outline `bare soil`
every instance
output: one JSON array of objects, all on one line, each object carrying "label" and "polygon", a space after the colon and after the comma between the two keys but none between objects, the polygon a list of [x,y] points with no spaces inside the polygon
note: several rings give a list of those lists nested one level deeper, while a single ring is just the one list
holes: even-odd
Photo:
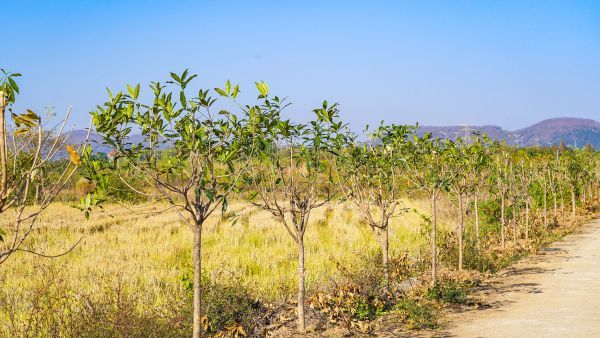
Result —
[{"label": "bare soil", "polygon": [[435,335],[451,337],[600,337],[600,218],[582,227],[581,231],[570,235],[546,248],[539,254],[525,258],[496,276],[474,295],[484,300],[475,310],[451,314],[446,330]]}]

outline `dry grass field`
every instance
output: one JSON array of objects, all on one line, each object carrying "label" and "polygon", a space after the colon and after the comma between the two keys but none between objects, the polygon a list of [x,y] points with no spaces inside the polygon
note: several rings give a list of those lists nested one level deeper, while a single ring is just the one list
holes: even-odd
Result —
[{"label": "dry grass field", "polygon": [[[191,264],[192,233],[182,221],[176,211],[162,204],[128,207],[120,205],[110,205],[94,212],[89,220],[78,210],[67,204],[56,204],[51,206],[39,220],[38,229],[26,247],[49,254],[62,251],[83,236],[81,243],[68,255],[52,259],[41,259],[30,254],[18,253],[0,268],[0,322],[9,323],[1,333],[19,332],[27,333],[31,326],[48,324],[47,312],[55,316],[64,316],[60,312],[77,313],[88,312],[92,318],[98,318],[99,304],[110,308],[127,298],[132,311],[156,311],[172,322],[179,314],[173,313],[174,309],[185,304],[185,292],[182,286],[182,276],[188,271]],[[220,214],[213,216],[206,227],[203,239],[203,267],[205,272],[215,280],[235,280],[264,302],[274,302],[293,295],[296,289],[296,254],[295,245],[282,226],[265,213],[259,212],[242,203],[233,203],[230,209],[238,215],[237,223],[233,224],[223,221]],[[339,272],[338,266],[351,267],[366,256],[377,255],[379,247],[369,228],[361,223],[348,205],[333,205],[316,210],[306,236],[307,289],[313,290],[336,279]],[[392,257],[408,252],[414,258],[427,251],[427,237],[422,234],[422,220],[418,212],[427,213],[426,201],[406,202],[414,211],[393,219],[391,225],[390,252]],[[3,215],[1,226],[10,221],[11,214]],[[450,215],[442,215],[441,219],[451,219]],[[188,318],[181,318],[181,323],[185,323]]]}]

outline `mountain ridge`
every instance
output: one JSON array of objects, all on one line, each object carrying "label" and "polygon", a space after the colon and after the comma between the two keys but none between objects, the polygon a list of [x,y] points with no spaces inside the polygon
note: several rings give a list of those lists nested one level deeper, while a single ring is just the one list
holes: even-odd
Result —
[{"label": "mountain ridge", "polygon": [[558,145],[563,140],[567,146],[581,147],[588,144],[600,149],[600,122],[591,119],[567,117],[554,118],[546,119],[526,127],[512,131],[504,129],[496,125],[469,126],[465,125],[443,126],[420,126],[417,132],[421,135],[427,132],[432,133],[435,137],[455,139],[460,136],[464,137],[466,131],[469,133],[475,131],[486,134],[492,139],[498,141],[505,140],[509,145],[526,146],[547,146]]},{"label": "mountain ridge", "polygon": [[[431,133],[436,137],[454,139],[465,136],[468,127],[468,133],[475,132],[484,133],[493,140],[500,141],[505,140],[509,145],[526,146],[547,146],[558,145],[563,140],[567,146],[583,147],[587,143],[600,150],[600,122],[590,119],[566,117],[561,117],[542,120],[529,126],[512,131],[496,125],[467,126],[463,125],[437,126],[419,126],[417,132],[420,136],[427,132]],[[95,152],[109,152],[111,149],[102,143],[102,136],[91,132],[89,140]],[[78,144],[84,142],[87,131],[79,129],[65,133],[69,138],[69,143]],[[140,135],[132,135],[131,140],[134,143],[142,141]]]}]

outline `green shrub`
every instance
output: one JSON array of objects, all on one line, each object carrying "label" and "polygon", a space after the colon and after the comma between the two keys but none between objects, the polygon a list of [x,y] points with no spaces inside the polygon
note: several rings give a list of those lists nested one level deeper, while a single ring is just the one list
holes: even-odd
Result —
[{"label": "green shrub", "polygon": [[445,303],[456,304],[464,304],[468,301],[467,294],[467,287],[461,282],[455,281],[451,279],[444,278],[437,282],[435,286],[429,289],[426,293],[426,298],[431,300],[440,301]]},{"label": "green shrub", "polygon": [[433,304],[425,302],[420,302],[414,299],[408,298],[404,298],[394,308],[405,317],[404,318],[410,329],[433,329],[438,327],[438,321],[439,313],[437,309]]}]

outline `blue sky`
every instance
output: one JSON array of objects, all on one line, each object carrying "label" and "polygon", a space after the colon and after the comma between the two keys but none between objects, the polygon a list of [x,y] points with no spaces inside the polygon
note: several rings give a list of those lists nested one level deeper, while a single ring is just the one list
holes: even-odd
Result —
[{"label": "blue sky", "polygon": [[294,106],[287,112],[296,120],[306,120],[323,99],[340,102],[343,117],[357,130],[380,121],[434,125],[459,124],[497,124],[510,129],[520,128],[545,118],[569,116],[600,119],[600,1],[239,1],[2,1],[3,40],[0,67],[23,73],[18,109],[31,108],[42,113],[45,106],[54,106],[58,114],[73,106],[72,127],[86,127],[90,111],[105,99],[105,86],[118,90],[126,84],[166,79],[169,71],[181,71],[188,67],[199,76],[195,87],[210,88],[221,86],[227,79],[240,84],[245,95],[241,99],[251,101],[254,81],[265,80],[275,94],[289,97]]}]

